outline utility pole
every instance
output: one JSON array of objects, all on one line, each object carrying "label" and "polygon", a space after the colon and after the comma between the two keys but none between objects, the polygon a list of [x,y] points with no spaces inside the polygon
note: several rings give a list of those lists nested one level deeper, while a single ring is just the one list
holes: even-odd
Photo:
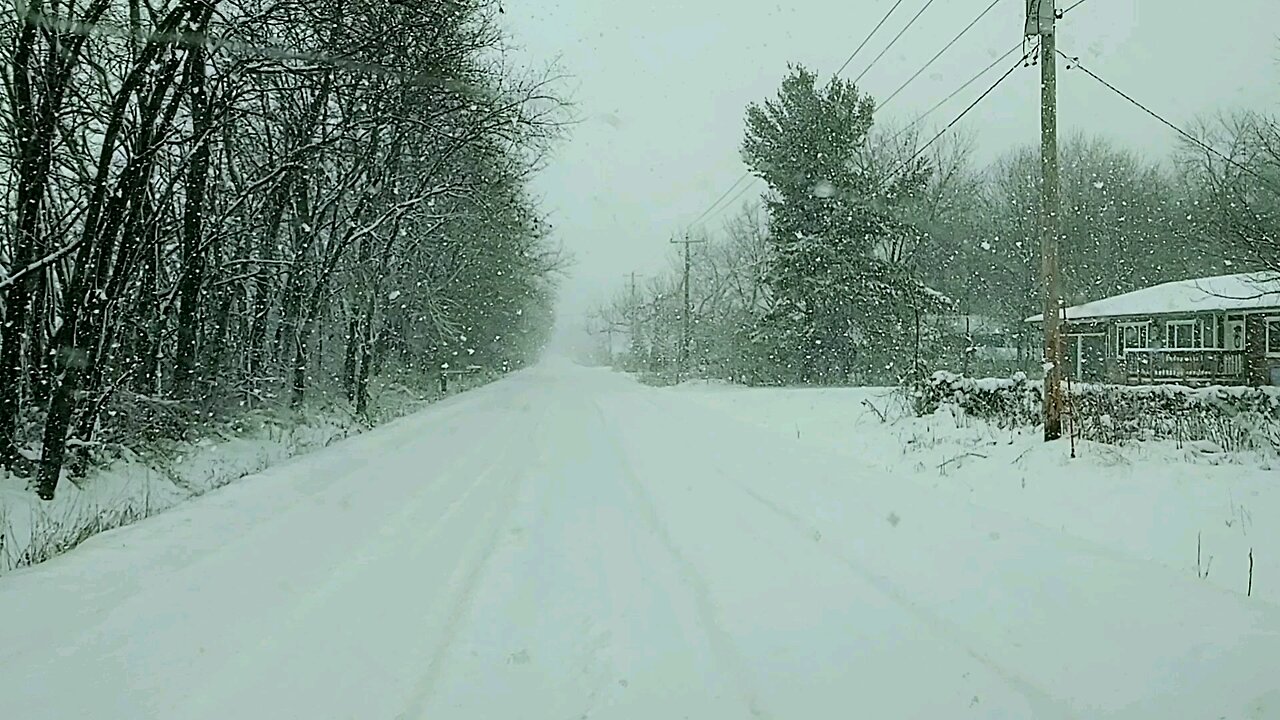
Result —
[{"label": "utility pole", "polygon": [[685,240],[671,240],[672,244],[680,244],[684,246],[684,264],[683,287],[684,302],[682,342],[678,360],[676,381],[679,383],[690,359],[691,331],[691,318],[692,310],[690,294],[691,245],[707,242],[703,240],[692,240],[686,235]]},{"label": "utility pole", "polygon": [[639,306],[636,282],[636,274],[634,271],[629,274],[630,284],[629,313],[629,336],[631,363],[638,369],[640,355],[641,343],[639,335]]},{"label": "utility pole", "polygon": [[1044,353],[1045,372],[1043,397],[1044,437],[1046,441],[1056,440],[1062,436],[1062,387],[1063,357],[1059,276],[1060,205],[1057,130],[1056,57],[1056,27],[1057,13],[1053,0],[1027,0],[1026,36],[1039,35],[1041,52],[1041,149],[1042,161],[1040,225],[1041,233]]}]

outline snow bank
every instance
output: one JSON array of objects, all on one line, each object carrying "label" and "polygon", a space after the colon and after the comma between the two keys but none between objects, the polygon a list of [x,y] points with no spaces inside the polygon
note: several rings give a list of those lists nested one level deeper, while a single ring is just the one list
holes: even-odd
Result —
[{"label": "snow bank", "polygon": [[[250,411],[218,426],[203,429],[203,436],[192,442],[151,442],[144,448],[112,447],[112,456],[75,483],[64,477],[52,502],[42,502],[27,487],[27,479],[7,475],[0,468],[0,573],[39,563],[69,550],[95,534],[133,523],[303,453],[367,430],[371,425],[353,416],[343,405],[312,405],[300,411],[284,409]],[[441,397],[435,392],[420,392],[401,383],[383,381],[373,389],[376,410],[370,419],[374,425],[408,414]],[[466,378],[452,389],[455,393],[487,382],[493,378],[479,375]]]}]

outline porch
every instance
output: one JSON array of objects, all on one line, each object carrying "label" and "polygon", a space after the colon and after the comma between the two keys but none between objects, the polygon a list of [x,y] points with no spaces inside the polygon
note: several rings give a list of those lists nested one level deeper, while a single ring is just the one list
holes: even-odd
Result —
[{"label": "porch", "polygon": [[1206,385],[1210,384],[1239,385],[1247,382],[1245,350],[1202,348],[1127,348],[1121,363],[1125,381],[1129,384],[1146,384],[1175,383],[1189,385]]}]

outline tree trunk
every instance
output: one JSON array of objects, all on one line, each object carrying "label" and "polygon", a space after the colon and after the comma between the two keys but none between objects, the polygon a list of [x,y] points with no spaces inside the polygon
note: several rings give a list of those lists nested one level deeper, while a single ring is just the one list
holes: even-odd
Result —
[{"label": "tree trunk", "polygon": [[182,257],[184,270],[178,287],[179,303],[174,379],[175,394],[179,397],[194,397],[198,380],[196,376],[201,295],[205,272],[205,255],[202,246],[206,188],[211,160],[212,120],[206,86],[205,50],[203,45],[197,45],[189,50],[187,70],[193,128],[196,144],[186,179],[186,201],[183,214]]},{"label": "tree trunk", "polygon": [[[203,362],[206,379],[211,381],[224,376],[223,369],[227,353],[233,341],[230,331],[232,310],[235,303],[235,293],[228,288],[213,294],[215,309],[211,317],[212,340],[207,343],[208,347],[207,356]],[[206,401],[213,399],[209,394],[204,393]]]},{"label": "tree trunk", "polygon": [[307,229],[312,221],[308,173],[301,173],[301,177],[293,183],[292,192],[295,209],[290,234],[293,240],[293,252],[281,310],[281,320],[277,330],[275,346],[275,362],[284,362],[283,353],[296,346],[295,340],[305,319],[306,311],[304,304],[307,281],[306,269],[308,256],[313,245],[313,230]]},{"label": "tree trunk", "polygon": [[355,404],[356,398],[356,382],[359,363],[358,354],[360,331],[360,324],[358,318],[354,316],[349,320],[346,336],[346,346],[344,356],[342,381],[349,401]]},{"label": "tree trunk", "polygon": [[259,390],[267,353],[267,326],[270,313],[270,293],[268,283],[260,267],[253,283],[254,293],[248,336],[246,340],[245,379],[252,391]]},{"label": "tree trunk", "polygon": [[[39,231],[39,215],[47,192],[57,126],[73,71],[78,62],[88,34],[67,33],[40,27],[44,5],[43,0],[30,0],[17,6],[27,12],[20,16],[12,65],[11,86],[13,130],[18,140],[16,223],[10,272],[20,272],[48,250]],[[30,273],[9,288],[4,298],[4,321],[0,326],[0,462],[11,468],[25,463],[17,448],[17,422],[22,403],[24,334],[27,330],[33,300],[41,285],[38,273]],[[93,0],[84,10],[80,21],[90,24],[96,23],[110,6],[110,0]],[[36,46],[42,37],[48,37],[51,44],[43,66],[38,65]],[[35,359],[42,367],[47,359],[43,353]]]},{"label": "tree trunk", "polygon": [[[48,182],[56,110],[46,99],[37,109],[30,75],[35,72],[33,57],[38,36],[35,21],[22,18],[13,63],[14,130],[19,140],[19,154],[16,204],[17,218],[10,272],[19,272],[34,261],[37,250],[42,244],[39,234],[39,215]],[[33,274],[28,274],[12,285],[4,297],[4,322],[0,326],[0,461],[15,470],[23,458],[18,451],[17,424],[22,401],[24,337],[35,285]]]},{"label": "tree trunk", "polygon": [[304,321],[296,334],[295,349],[292,372],[291,404],[294,408],[301,406],[305,398],[308,371],[310,336],[314,327],[314,322],[309,318]]},{"label": "tree trunk", "polygon": [[160,338],[161,325],[157,301],[158,293],[158,280],[159,248],[154,238],[148,241],[148,249],[144,256],[141,284],[139,295],[141,302],[140,320],[134,331],[133,346],[139,365],[139,370],[133,379],[133,385],[137,393],[149,395],[156,392],[159,378]]},{"label": "tree trunk", "polygon": [[[51,397],[44,432],[44,444],[36,488],[41,499],[52,500],[65,457],[66,439],[76,398],[86,371],[91,371],[98,348],[92,344],[101,340],[107,321],[112,258],[124,263],[128,252],[117,243],[148,179],[155,146],[149,142],[159,121],[171,123],[176,103],[163,114],[160,107],[177,74],[178,61],[170,59],[153,68],[163,44],[150,41],[127,75],[111,104],[104,131],[92,189],[82,224],[81,238],[74,265],[74,274],[65,295],[62,342],[56,343],[61,374]],[[114,162],[130,105],[145,77],[154,79],[147,102],[140,102],[133,157],[126,163],[115,186],[116,193],[108,193]],[[173,10],[159,26],[161,33],[172,32],[187,12],[186,6]]]},{"label": "tree trunk", "polygon": [[73,398],[78,388],[80,371],[74,359],[68,358],[61,363],[64,368],[63,374],[56,386],[50,402],[48,416],[46,421],[36,494],[43,500],[50,501],[54,499],[66,448],[66,432],[74,407]]},{"label": "tree trunk", "polygon": [[356,380],[356,393],[355,410],[358,416],[366,416],[369,398],[368,388],[373,357],[371,350],[373,339],[373,304],[370,302],[363,325],[363,330],[360,341],[359,366],[358,376]]}]

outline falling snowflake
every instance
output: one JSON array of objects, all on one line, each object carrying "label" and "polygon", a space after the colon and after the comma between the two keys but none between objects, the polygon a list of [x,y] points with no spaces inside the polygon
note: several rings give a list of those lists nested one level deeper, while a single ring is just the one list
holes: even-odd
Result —
[{"label": "falling snowflake", "polygon": [[829,181],[824,180],[817,183],[812,189],[812,193],[815,197],[822,198],[832,198],[836,193],[836,187]]}]

